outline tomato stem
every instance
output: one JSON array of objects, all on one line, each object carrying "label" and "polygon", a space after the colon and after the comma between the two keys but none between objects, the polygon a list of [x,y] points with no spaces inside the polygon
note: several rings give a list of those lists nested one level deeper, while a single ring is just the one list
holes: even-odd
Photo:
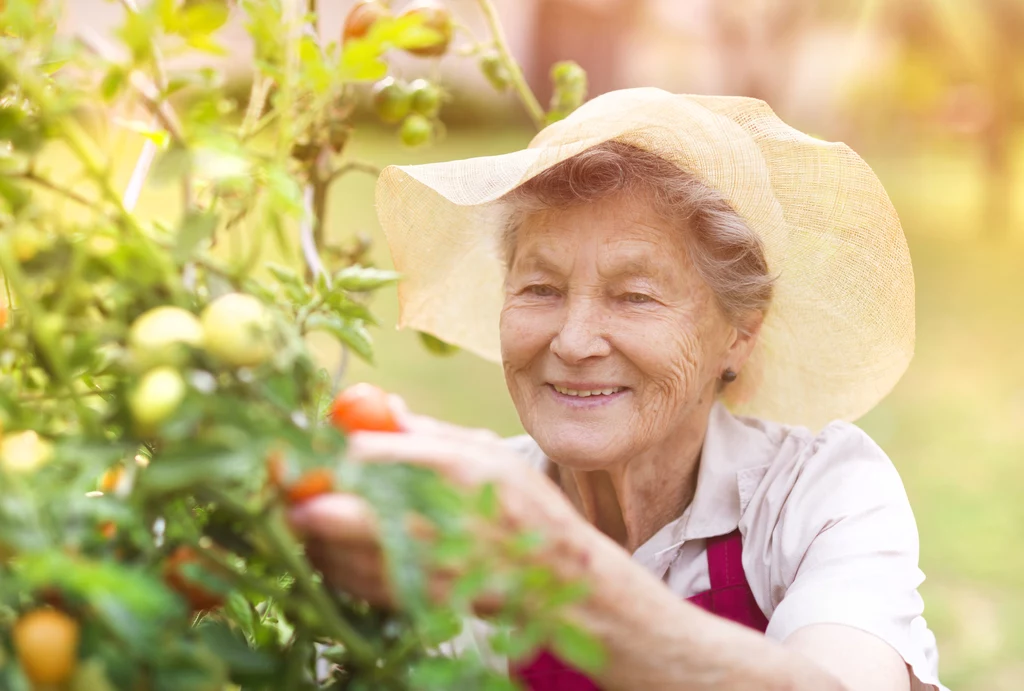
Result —
[{"label": "tomato stem", "polygon": [[508,72],[511,83],[538,130],[544,129],[546,123],[545,111],[527,83],[519,65],[512,55],[493,0],[478,0],[478,4],[484,14],[498,53]]},{"label": "tomato stem", "polygon": [[295,579],[296,585],[312,602],[323,622],[330,630],[333,637],[343,644],[356,661],[364,665],[372,664],[376,657],[371,646],[337,611],[334,604],[316,580],[312,570],[306,561],[297,555],[297,544],[285,525],[283,517],[279,511],[264,518],[261,526],[264,537],[279,557],[283,559],[289,572]]}]

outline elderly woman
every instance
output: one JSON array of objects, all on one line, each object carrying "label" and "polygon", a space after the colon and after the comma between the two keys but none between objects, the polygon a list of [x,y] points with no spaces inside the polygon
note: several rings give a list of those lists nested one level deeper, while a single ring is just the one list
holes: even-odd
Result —
[{"label": "elderly woman", "polygon": [[[936,643],[922,616],[917,528],[900,478],[884,452],[850,421],[872,408],[900,378],[912,355],[914,335],[913,275],[900,223],[882,187],[865,163],[845,146],[814,139],[786,126],[760,100],[674,95],[655,89],[632,89],[605,94],[539,134],[526,150],[502,156],[385,170],[378,187],[379,214],[398,268],[407,276],[400,289],[404,323],[503,363],[507,385],[528,436],[506,441],[407,414],[407,435],[360,433],[352,437],[351,456],[366,461],[407,460],[435,467],[463,483],[497,482],[503,513],[498,530],[537,530],[548,539],[536,557],[563,579],[584,579],[590,594],[571,615],[604,645],[608,659],[599,679],[590,680],[546,652],[511,672],[529,689],[757,689],[879,691],[938,689]],[[329,580],[372,601],[390,602],[373,521],[365,506],[351,496],[331,495],[305,505],[292,518]]]}]

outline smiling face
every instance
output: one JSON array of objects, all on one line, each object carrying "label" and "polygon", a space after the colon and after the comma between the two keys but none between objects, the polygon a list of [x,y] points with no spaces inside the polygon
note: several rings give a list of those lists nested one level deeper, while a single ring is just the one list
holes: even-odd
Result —
[{"label": "smiling face", "polygon": [[517,230],[514,255],[508,271],[500,328],[505,379],[524,427],[549,457],[561,465],[582,470],[605,468],[651,453],[672,452],[691,415],[705,415],[722,372],[743,349],[742,339],[724,316],[710,288],[700,279],[688,256],[683,236],[687,229],[669,227],[643,195],[614,194],[596,202],[529,214]]}]

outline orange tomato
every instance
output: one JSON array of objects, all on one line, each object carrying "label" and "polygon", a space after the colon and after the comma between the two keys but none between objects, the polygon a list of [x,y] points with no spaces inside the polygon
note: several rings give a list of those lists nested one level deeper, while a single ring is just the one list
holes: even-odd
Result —
[{"label": "orange tomato", "polygon": [[99,490],[105,493],[111,493],[117,488],[124,474],[124,470],[122,466],[118,465],[110,468],[104,472],[99,481]]},{"label": "orange tomato", "polygon": [[76,668],[80,633],[79,625],[73,618],[59,611],[51,609],[37,609],[20,617],[15,624],[12,635],[15,650],[22,669],[32,684],[37,686],[62,684],[72,676]]},{"label": "orange tomato", "polygon": [[347,388],[338,394],[332,404],[330,411],[330,418],[333,425],[346,432],[363,431],[399,432],[401,429],[388,402],[388,395],[384,390],[369,383],[359,383]]},{"label": "orange tomato", "polygon": [[286,490],[286,496],[289,503],[298,504],[318,496],[329,493],[333,490],[333,474],[328,468],[317,468],[307,472]]},{"label": "orange tomato", "polygon": [[214,609],[222,605],[224,601],[223,596],[219,593],[212,592],[183,573],[183,567],[194,564],[202,565],[203,561],[193,548],[186,545],[179,545],[165,561],[163,572],[165,583],[183,597],[188,603],[193,612],[202,612]]},{"label": "orange tomato", "polygon": [[6,305],[0,303],[0,328],[2,328],[6,325],[8,318],[8,309]]}]

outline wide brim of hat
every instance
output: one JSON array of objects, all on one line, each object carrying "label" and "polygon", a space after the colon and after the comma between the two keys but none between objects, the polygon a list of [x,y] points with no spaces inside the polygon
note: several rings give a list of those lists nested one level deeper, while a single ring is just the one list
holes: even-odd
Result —
[{"label": "wide brim of hat", "polygon": [[648,88],[613,91],[590,101],[566,119],[544,129],[525,150],[502,155],[423,165],[386,167],[378,180],[376,198],[379,219],[399,273],[400,327],[424,331],[482,357],[500,362],[499,317],[503,301],[504,264],[501,240],[507,214],[501,197],[537,174],[606,140],[627,143],[662,156],[723,194],[763,241],[770,272],[776,277],[775,294],[754,352],[737,381],[724,389],[723,400],[737,414],[818,428],[835,419],[855,420],[876,405],[902,377],[913,355],[915,334],[914,278],[906,240],[893,205],[871,168],[846,145],[812,138],[784,124],[764,102],[750,98],[682,95]]}]

